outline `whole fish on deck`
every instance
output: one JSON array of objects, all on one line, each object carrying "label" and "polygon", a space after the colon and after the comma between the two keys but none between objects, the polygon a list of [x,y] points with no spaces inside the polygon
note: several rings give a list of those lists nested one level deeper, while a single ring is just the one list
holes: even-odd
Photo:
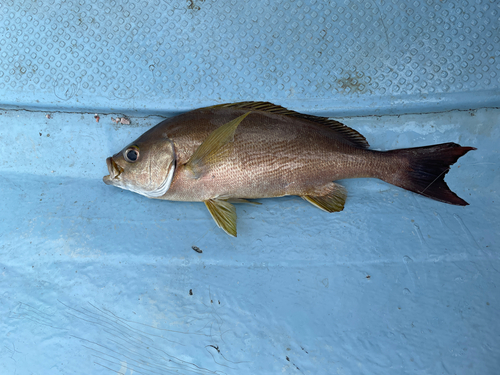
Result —
[{"label": "whole fish on deck", "polygon": [[289,195],[297,195],[326,212],[334,212],[343,210],[347,194],[346,189],[333,181],[348,178],[372,177],[442,202],[463,206],[468,204],[450,190],[443,179],[452,164],[473,148],[451,143],[422,147],[384,151],[369,150],[367,140],[356,131],[336,121],[327,118],[301,114],[270,103],[262,102],[241,102],[198,109],[166,120],[155,126],[114,156],[107,159],[109,175],[104,177],[103,182],[153,198],[167,200],[204,202],[218,226],[232,236],[236,236],[236,211],[232,203],[254,203],[246,199],[279,197]]}]

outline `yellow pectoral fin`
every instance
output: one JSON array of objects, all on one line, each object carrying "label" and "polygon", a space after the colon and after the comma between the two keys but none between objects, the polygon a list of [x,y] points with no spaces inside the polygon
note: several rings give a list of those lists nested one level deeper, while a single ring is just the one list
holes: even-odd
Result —
[{"label": "yellow pectoral fin", "polygon": [[326,194],[318,195],[302,195],[301,197],[310,203],[319,208],[325,211],[330,212],[338,212],[343,210],[345,202],[347,195],[347,190],[341,185],[332,182],[320,190],[326,190]]},{"label": "yellow pectoral fin", "polygon": [[225,231],[228,234],[234,237],[238,236],[237,235],[236,226],[236,219],[237,219],[235,207],[231,204],[225,201],[214,199],[208,199],[210,200],[204,201],[211,215],[219,227]]},{"label": "yellow pectoral fin", "polygon": [[194,178],[198,178],[202,175],[208,165],[218,162],[224,155],[225,146],[233,140],[236,129],[246,116],[247,116],[252,112],[248,112],[243,115],[221,126],[212,132],[198,148],[194,153],[186,164],[186,168],[192,172]]}]

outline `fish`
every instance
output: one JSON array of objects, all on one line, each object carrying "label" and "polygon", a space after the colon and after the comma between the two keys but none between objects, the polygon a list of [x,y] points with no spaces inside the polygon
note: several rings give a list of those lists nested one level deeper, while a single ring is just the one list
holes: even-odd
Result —
[{"label": "fish", "polygon": [[343,211],[347,196],[347,188],[334,181],[352,178],[377,178],[393,185],[441,202],[461,206],[469,204],[449,189],[444,177],[453,163],[475,147],[464,147],[452,142],[428,146],[384,151],[371,150],[365,137],[355,130],[335,120],[301,113],[267,102],[241,102],[222,104],[196,109],[162,121],[106,161],[109,173],[103,179],[104,183],[137,193],[149,198],[174,201],[204,202],[217,225],[229,235],[237,237],[235,203],[261,204],[253,199],[298,196],[320,209],[329,213]]}]

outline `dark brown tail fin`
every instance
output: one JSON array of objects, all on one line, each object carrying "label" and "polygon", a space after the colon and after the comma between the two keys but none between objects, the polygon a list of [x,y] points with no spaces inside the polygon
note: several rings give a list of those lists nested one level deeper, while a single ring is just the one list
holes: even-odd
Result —
[{"label": "dark brown tail fin", "polygon": [[471,150],[475,150],[475,147],[463,147],[454,143],[445,143],[437,145],[388,151],[387,154],[392,154],[399,159],[407,159],[404,165],[408,165],[408,169],[405,176],[403,173],[387,182],[408,190],[445,203],[464,206],[469,204],[451,191],[444,180],[444,177],[454,163],[462,156]]}]

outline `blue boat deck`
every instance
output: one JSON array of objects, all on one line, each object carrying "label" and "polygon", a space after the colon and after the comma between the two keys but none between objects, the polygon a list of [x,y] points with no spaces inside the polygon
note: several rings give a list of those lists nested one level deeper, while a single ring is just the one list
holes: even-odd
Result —
[{"label": "blue boat deck", "polygon": [[[495,1],[336,1],[143,1],[11,1],[0,3],[0,211],[0,374],[176,374],[496,374],[500,363],[498,311],[500,304],[500,223],[499,216],[500,66],[499,7]],[[301,112],[330,116],[361,132],[375,149],[405,148],[447,142],[478,147],[459,160],[445,177],[450,188],[471,204],[462,208],[436,202],[374,179],[342,180],[349,193],[344,211],[328,215],[297,197],[261,200],[262,206],[238,205],[238,237],[233,239],[217,228],[203,204],[152,200],[104,184],[105,159],[166,117],[201,106],[246,100],[267,100]],[[132,124],[117,124],[110,119],[127,115]]]}]

